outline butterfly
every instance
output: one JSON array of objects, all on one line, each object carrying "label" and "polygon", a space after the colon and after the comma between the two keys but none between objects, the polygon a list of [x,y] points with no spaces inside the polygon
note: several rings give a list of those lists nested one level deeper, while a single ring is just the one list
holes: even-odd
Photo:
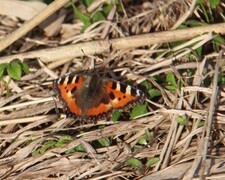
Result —
[{"label": "butterfly", "polygon": [[107,119],[111,116],[113,111],[118,110],[126,110],[131,108],[136,105],[143,103],[146,97],[144,93],[140,90],[133,87],[129,85],[124,84],[114,80],[100,77],[98,74],[89,75],[79,74],[70,74],[63,77],[54,80],[53,84],[53,88],[56,93],[63,104],[63,108],[65,113],[69,118],[73,118],[77,120],[91,120],[95,122],[100,119]]}]

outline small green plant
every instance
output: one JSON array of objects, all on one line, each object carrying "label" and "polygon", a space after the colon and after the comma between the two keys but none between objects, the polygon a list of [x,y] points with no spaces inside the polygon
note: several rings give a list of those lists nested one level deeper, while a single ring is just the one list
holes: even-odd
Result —
[{"label": "small green plant", "polygon": [[63,147],[64,145],[65,144],[73,140],[72,139],[72,138],[68,136],[63,136],[61,137],[57,140],[49,140],[44,143],[41,147],[34,151],[32,153],[33,156],[38,155],[45,153],[48,149],[51,149],[57,147]]},{"label": "small green plant", "polygon": [[122,113],[118,111],[114,111],[112,115],[112,121],[116,122],[117,121],[118,121]]},{"label": "small green plant", "polygon": [[[15,80],[20,80],[22,76],[23,73],[28,74],[29,74],[29,67],[26,63],[22,62],[19,60],[13,60],[12,62],[8,63],[4,63],[0,64],[0,80],[3,80],[6,87],[7,93],[7,97],[9,94],[9,87],[8,87],[11,80],[11,78]],[[10,77],[8,81],[9,82],[5,82],[3,79],[4,75],[5,76],[7,75]]]},{"label": "small green plant", "polygon": [[25,63],[22,62],[18,60],[15,60],[10,63],[4,63],[0,64],[0,78],[2,78],[7,71],[7,75],[8,75],[12,78],[16,80],[20,80],[23,72],[26,74],[29,74],[29,66]]},{"label": "small green plant", "polygon": [[[76,18],[78,18],[84,25],[83,29],[82,31],[86,29],[91,25],[96,22],[100,21],[105,20],[112,8],[115,6],[116,6],[119,10],[121,6],[118,0],[113,0],[115,1],[105,1],[100,4],[99,7],[98,7],[91,12],[88,12],[86,9],[86,12],[84,12],[80,11],[72,2],[71,5],[72,7]],[[93,0],[80,0],[79,2],[83,4],[87,10],[95,1]]]},{"label": "small green plant", "polygon": [[225,83],[225,77],[223,73],[221,72],[219,76],[218,83],[222,85],[224,85]]},{"label": "small green plant", "polygon": [[106,147],[111,145],[111,142],[109,138],[105,137],[103,138],[98,139],[99,144],[100,142],[101,147]]},{"label": "small green plant", "polygon": [[175,117],[177,118],[175,119],[177,123],[178,123],[182,126],[185,126],[187,123],[187,119],[186,115],[182,115],[182,116]]},{"label": "small green plant", "polygon": [[165,86],[166,88],[167,89],[171,91],[174,91],[178,89],[182,89],[180,88],[183,87],[183,83],[179,80],[177,83],[175,75],[171,72],[168,72],[166,76],[166,82],[169,84]]},{"label": "small green plant", "polygon": [[126,166],[130,166],[134,168],[141,169],[142,169],[144,165],[143,164],[139,159],[135,158],[131,158],[127,160],[125,164]]},{"label": "small green plant", "polygon": [[170,73],[167,73],[166,78],[166,80],[168,84],[166,87],[168,90],[172,90],[173,91],[177,89],[177,85],[175,76],[172,72],[168,72]]},{"label": "small green plant", "polygon": [[133,108],[130,114],[130,118],[133,119],[136,117],[144,114],[147,113],[147,105],[145,104],[141,105],[140,105],[133,107]]},{"label": "small green plant", "polygon": [[205,125],[205,121],[200,121],[198,125],[198,129],[200,127],[203,127]]},{"label": "small green plant", "polygon": [[213,18],[216,17],[216,16],[211,13],[214,10],[212,9],[216,9],[219,5],[221,0],[209,0],[209,4],[208,1],[203,0],[199,0],[195,3],[198,4],[200,6],[203,16],[206,22],[209,23],[216,20]]},{"label": "small green plant", "polygon": [[[131,112],[130,115],[130,119],[134,119],[134,118],[143,114],[147,113],[147,105],[145,104],[141,105],[138,105],[133,107]],[[114,111],[112,115],[112,119],[114,122],[118,121],[122,114],[122,112],[116,111],[115,112]]]},{"label": "small green plant", "polygon": [[150,142],[153,137],[153,131],[149,130],[151,129],[146,129],[145,132],[145,134],[139,139],[138,144],[142,145],[146,145]]},{"label": "small green plant", "polygon": [[160,158],[156,157],[149,159],[146,164],[146,167],[150,168],[151,167],[157,163],[159,162]]},{"label": "small green plant", "polygon": [[128,159],[125,163],[126,166],[128,166],[132,167],[136,169],[143,169],[145,167],[150,168],[156,164],[160,161],[160,158],[158,157],[154,157],[150,159],[145,163],[147,164],[143,164],[141,160],[140,162],[140,160],[136,158],[132,158]]},{"label": "small green plant", "polygon": [[[145,87],[147,89],[148,93],[148,97],[149,99],[153,99],[153,98],[161,96],[161,92],[157,89],[153,87],[153,86],[149,80],[146,80],[142,82],[141,85]],[[155,80],[155,78],[151,77],[151,79]]]},{"label": "small green plant", "polygon": [[75,152],[86,152],[86,149],[82,146],[84,145],[80,144],[74,148]]},{"label": "small green plant", "polygon": [[215,35],[212,40],[213,46],[213,48],[217,53],[220,49],[220,45],[224,45],[225,43],[224,37],[223,39],[220,35]]}]

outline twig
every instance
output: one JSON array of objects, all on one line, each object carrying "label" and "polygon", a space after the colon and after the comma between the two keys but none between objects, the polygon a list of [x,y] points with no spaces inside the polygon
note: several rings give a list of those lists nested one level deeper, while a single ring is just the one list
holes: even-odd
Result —
[{"label": "twig", "polygon": [[27,102],[22,103],[18,104],[11,105],[4,107],[0,108],[0,112],[7,110],[13,109],[14,108],[18,108],[30,105],[35,104],[46,102],[53,101],[53,98],[51,97],[47,97],[49,98],[43,98],[38,100]]},{"label": "twig", "polygon": [[206,133],[204,140],[204,144],[203,155],[202,163],[203,167],[201,172],[200,177],[203,178],[205,170],[205,166],[208,150],[208,146],[210,138],[211,130],[213,119],[214,109],[215,111],[216,100],[218,93],[218,79],[220,64],[220,60],[219,58],[215,66],[215,69],[213,82],[212,93],[211,100],[210,104],[208,117],[206,123],[205,121]]},{"label": "twig", "polygon": [[70,1],[68,0],[55,0],[47,7],[42,11],[35,16],[30,20],[28,21],[22,26],[11,34],[5,38],[1,39],[0,42],[0,51],[4,50],[7,47],[17,40],[23,36],[32,29],[48,17],[63,6],[68,2]]},{"label": "twig", "polygon": [[[110,48],[111,46],[114,50],[129,49],[144,46],[155,44],[170,42],[174,42],[177,41],[190,39],[196,36],[201,35],[205,33],[213,32],[223,34],[225,34],[225,23],[216,24],[212,25],[197,27],[186,29],[182,29],[169,31],[152,33],[121,38],[114,39],[110,40],[105,40],[85,42],[72,45],[63,46],[59,47],[34,51],[7,56],[0,58],[0,62],[9,62],[17,58],[22,60],[26,58],[39,58],[46,63],[56,61],[63,59],[67,59],[67,61],[75,57],[79,57],[85,55],[90,55],[103,53],[110,52]],[[0,43],[1,46],[1,40]]]},{"label": "twig", "polygon": [[25,123],[32,122],[44,119],[44,118],[48,118],[56,116],[57,115],[42,115],[44,116],[39,116],[24,118],[13,119],[5,120],[1,120],[0,122],[0,126],[2,126],[14,124]]}]

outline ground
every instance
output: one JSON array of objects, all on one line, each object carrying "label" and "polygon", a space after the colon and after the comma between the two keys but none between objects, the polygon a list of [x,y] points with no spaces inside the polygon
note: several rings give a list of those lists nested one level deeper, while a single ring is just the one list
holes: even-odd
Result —
[{"label": "ground", "polygon": [[[33,1],[12,1],[2,0],[0,10],[0,48],[1,52],[0,65],[0,179],[7,179],[159,179],[225,178],[224,155],[224,97],[224,61],[225,57],[224,48],[225,25],[224,20],[224,8],[225,4],[221,1],[197,1],[193,0],[183,1],[154,0],[150,1],[76,1],[76,3],[69,3],[65,0],[49,2]],[[146,99],[140,103],[132,103],[133,108],[123,108],[109,116],[96,121],[90,120],[78,120],[74,118],[68,118],[63,110],[63,104],[54,90],[52,84],[54,80],[68,73],[76,74],[81,73],[86,74],[92,70],[105,79],[112,79],[145,92]]]}]

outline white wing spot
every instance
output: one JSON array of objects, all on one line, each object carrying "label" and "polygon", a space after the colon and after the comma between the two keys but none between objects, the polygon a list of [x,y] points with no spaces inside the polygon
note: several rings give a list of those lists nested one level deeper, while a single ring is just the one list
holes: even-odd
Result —
[{"label": "white wing spot", "polygon": [[118,82],[117,85],[116,90],[119,91],[120,91],[120,84]]},{"label": "white wing spot", "polygon": [[136,91],[138,96],[142,96],[141,95],[142,92],[139,90]]},{"label": "white wing spot", "polygon": [[75,83],[77,76],[74,76],[72,82],[73,83]]},{"label": "white wing spot", "polygon": [[57,84],[59,84],[61,80],[61,78],[59,78],[57,82]]},{"label": "white wing spot", "polygon": [[64,84],[68,85],[67,84],[69,78],[70,77],[66,76],[64,83]]},{"label": "white wing spot", "polygon": [[131,86],[128,85],[126,89],[126,94],[129,94],[130,96],[131,92]]}]

